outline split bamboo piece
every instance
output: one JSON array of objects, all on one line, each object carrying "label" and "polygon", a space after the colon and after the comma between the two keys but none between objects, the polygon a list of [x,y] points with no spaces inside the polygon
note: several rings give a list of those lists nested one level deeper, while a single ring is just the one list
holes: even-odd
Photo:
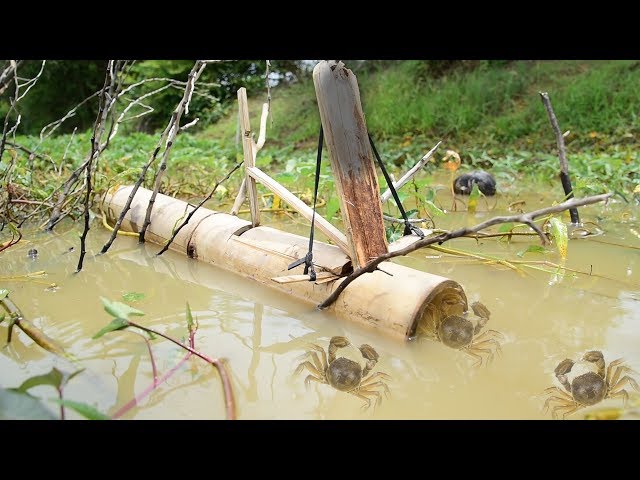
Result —
[{"label": "split bamboo piece", "polygon": [[[324,273],[318,282],[279,282],[273,279],[289,275],[287,267],[291,262],[306,255],[308,247],[308,238],[264,226],[252,227],[250,222],[228,214],[201,208],[194,215],[191,220],[178,234],[170,248],[189,256],[251,279],[307,303],[312,308],[323,301],[340,284],[341,280],[327,281]],[[459,284],[447,278],[412,269],[392,262],[382,262],[379,271],[363,275],[354,281],[327,311],[342,319],[359,323],[400,339],[407,339],[415,335],[418,323],[425,314],[426,306],[439,293],[450,288],[458,290],[466,306],[465,294]],[[158,194],[147,234],[148,241],[162,245],[172,236],[172,231],[182,218],[194,208],[186,202]],[[345,276],[352,268],[351,261],[339,247],[321,242],[314,242],[314,264],[318,273],[325,272]],[[122,224],[122,229],[135,232],[141,228],[151,191],[140,187]],[[103,209],[111,222],[120,215],[133,186],[124,186],[109,191],[103,200]]]},{"label": "split bamboo piece", "polygon": [[328,61],[321,61],[314,67],[313,77],[324,135],[329,153],[350,250],[350,257],[358,267],[363,267],[368,261],[388,252],[377,178],[375,170],[356,77],[342,62]]}]

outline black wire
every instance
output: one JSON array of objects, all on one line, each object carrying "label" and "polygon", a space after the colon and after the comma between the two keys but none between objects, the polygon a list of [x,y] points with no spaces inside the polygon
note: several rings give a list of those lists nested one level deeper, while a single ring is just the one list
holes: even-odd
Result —
[{"label": "black wire", "polygon": [[424,233],[417,227],[411,224],[408,218],[396,191],[383,163],[371,137],[369,133],[369,139],[374,155],[376,158],[389,188],[404,221],[405,228],[403,233],[405,236],[414,233],[420,238],[424,238]]},{"label": "black wire", "polygon": [[318,188],[319,186],[321,161],[323,144],[323,130],[321,124],[320,128],[317,155],[313,204],[313,209],[309,239],[309,245],[308,252],[305,257],[297,260],[288,266],[288,271],[303,263],[305,264],[304,275],[309,274],[309,281],[316,281],[316,273],[313,264],[313,251],[314,232],[316,208]]}]

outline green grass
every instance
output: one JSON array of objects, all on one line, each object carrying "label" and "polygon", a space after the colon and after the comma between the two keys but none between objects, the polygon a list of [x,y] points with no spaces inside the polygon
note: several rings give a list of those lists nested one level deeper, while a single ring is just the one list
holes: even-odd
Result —
[{"label": "green grass", "polygon": [[[558,188],[558,165],[555,137],[537,92],[548,91],[563,132],[572,131],[566,140],[571,172],[577,195],[613,190],[628,200],[640,180],[640,133],[637,113],[640,109],[640,61],[545,61],[477,62],[476,68],[455,69],[436,79],[425,75],[424,63],[417,61],[399,61],[377,70],[357,72],[367,124],[389,169],[397,176],[411,166],[440,139],[443,145],[421,175],[428,176],[442,170],[441,160],[448,148],[457,151],[462,159],[461,172],[476,168],[490,169],[503,185],[521,185],[541,182],[551,188]],[[267,144],[257,157],[257,165],[291,189],[307,196],[312,188],[319,117],[312,79],[307,79],[288,87],[272,88],[272,117],[268,124]],[[242,157],[241,146],[236,144],[237,117],[233,108],[230,115],[198,132],[180,133],[173,148],[164,186],[166,193],[189,197],[203,195]],[[35,199],[44,199],[88,153],[89,131],[75,136],[65,135],[48,138],[37,152],[48,154],[46,161],[36,158],[31,166],[23,152],[6,152],[0,167],[0,177],[7,166],[10,155],[17,154],[17,163],[11,175],[12,182],[29,188]],[[111,184],[133,182],[155,146],[159,135],[132,133],[116,137],[100,159],[96,186],[98,190]],[[262,103],[267,97],[263,94],[249,99],[252,127],[257,132]],[[326,154],[320,193],[330,201],[334,190]],[[243,176],[237,172],[219,196],[232,198]],[[17,143],[32,149],[39,143],[37,137],[16,138]],[[66,161],[61,160],[68,145]]]}]

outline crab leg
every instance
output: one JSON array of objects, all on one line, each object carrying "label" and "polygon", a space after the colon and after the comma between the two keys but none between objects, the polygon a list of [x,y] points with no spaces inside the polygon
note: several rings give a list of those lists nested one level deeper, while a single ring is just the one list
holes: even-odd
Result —
[{"label": "crab leg", "polygon": [[374,392],[373,388],[378,387],[382,387],[384,390],[387,397],[389,397],[391,393],[389,388],[385,382],[381,381],[366,384],[362,383],[361,384],[357,389],[358,391],[363,392],[363,391]]},{"label": "crab leg", "polygon": [[623,406],[626,407],[628,400],[629,396],[626,390],[622,389],[626,384],[630,384],[636,391],[640,391],[637,382],[632,377],[628,376],[624,376],[613,386],[609,389],[608,396],[609,398],[622,397],[623,399]]},{"label": "crab leg", "polygon": [[325,381],[324,377],[319,378],[313,375],[308,375],[305,379],[305,386],[308,387],[311,381],[315,381],[315,382],[323,384],[327,384],[326,379]]},{"label": "crab leg", "polygon": [[583,406],[579,404],[574,402],[573,404],[555,407],[552,411],[552,415],[554,419],[557,419],[558,415],[557,416],[557,411],[564,410],[568,410],[562,414],[563,421],[568,415],[570,415],[574,413],[582,407]]},{"label": "crab leg", "polygon": [[496,337],[502,340],[505,340],[505,336],[502,333],[495,330],[489,329],[476,336],[475,339],[480,340],[484,338],[485,337],[492,337],[490,338]]},{"label": "crab leg", "polygon": [[[494,354],[492,350],[488,349],[477,348],[474,346],[470,346],[465,349],[466,352],[469,353],[473,352],[478,354],[483,353],[487,354],[487,363],[491,363],[494,357]],[[480,364],[481,365],[482,364],[482,360],[481,359]],[[482,359],[481,355],[480,358]]]},{"label": "crab leg", "polygon": [[[634,373],[632,369],[626,366],[621,365],[616,367],[612,370],[613,374],[612,378],[606,377],[610,379],[608,383],[609,383],[611,390],[615,388],[619,383],[619,377],[624,373]],[[629,378],[630,382],[629,383],[639,392],[638,385],[635,380],[627,375],[626,378]]]},{"label": "crab leg", "polygon": [[294,373],[297,374],[301,373],[305,367],[311,372],[311,375],[307,376],[305,380],[305,385],[309,385],[308,384],[311,378],[321,383],[328,383],[324,379],[324,373],[317,370],[315,366],[309,361],[305,361],[299,365],[296,369]]},{"label": "crab leg", "polygon": [[472,348],[483,347],[484,347],[492,345],[496,348],[495,349],[498,354],[502,354],[502,351],[500,343],[496,340],[492,338],[490,339],[489,339],[478,342],[474,340],[471,345]]},{"label": "crab leg", "polygon": [[481,366],[483,361],[483,357],[472,352],[468,349],[463,350],[469,355],[473,357],[478,359],[472,366],[472,367]]},{"label": "crab leg", "polygon": [[387,381],[393,380],[391,376],[385,373],[381,372],[375,372],[368,377],[363,380],[362,379],[361,385],[365,385],[367,384],[374,379],[378,378],[382,378],[384,380],[389,380]]},{"label": "crab leg", "polygon": [[324,350],[324,349],[319,346],[315,344],[308,344],[308,347],[320,353],[321,354],[322,362],[322,367],[323,365],[322,371],[326,371],[327,367],[328,369],[327,355]]},{"label": "crab leg", "polygon": [[[550,395],[545,402],[543,406],[543,413],[546,413],[553,402],[554,402],[565,405],[572,404],[574,403],[573,399],[569,397],[563,397],[554,395]],[[564,392],[559,392],[562,393]]]},{"label": "crab leg", "polygon": [[357,397],[366,401],[366,405],[361,408],[364,410],[368,409],[371,405],[371,399],[367,396],[372,396],[376,397],[376,401],[375,406],[379,405],[381,402],[381,396],[379,392],[373,391],[355,389],[347,392]]},{"label": "crab leg", "polygon": [[[612,377],[612,373],[615,367],[619,366],[619,365],[623,364],[624,360],[623,358],[619,358],[609,363],[609,365],[607,368],[606,375],[606,379],[611,379]],[[617,382],[613,381],[608,382],[611,384],[615,384]]]}]

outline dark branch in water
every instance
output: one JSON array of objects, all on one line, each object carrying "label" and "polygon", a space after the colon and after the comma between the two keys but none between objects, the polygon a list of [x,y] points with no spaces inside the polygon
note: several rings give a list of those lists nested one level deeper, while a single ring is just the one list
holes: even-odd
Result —
[{"label": "dark branch in water", "polygon": [[86,252],[86,237],[90,228],[90,215],[89,206],[92,187],[91,183],[92,169],[92,160],[97,157],[100,141],[106,126],[106,118],[108,114],[108,102],[112,99],[116,85],[118,71],[121,66],[120,61],[109,60],[107,67],[107,71],[105,77],[105,83],[100,95],[99,110],[94,125],[91,141],[91,149],[85,170],[86,192],[84,210],[84,229],[80,241],[81,244],[80,255],[76,273],[82,271],[83,262]]},{"label": "dark branch in water", "polygon": [[229,178],[243,163],[239,163],[234,166],[232,170],[228,172],[226,176],[221,180],[217,182],[211,191],[188,215],[181,225],[176,228],[173,232],[171,237],[165,245],[157,254],[158,256],[165,252],[183,227],[188,224],[188,223],[197,210],[205,203],[212,198],[213,195],[219,186]]},{"label": "dark branch in water", "polygon": [[570,209],[603,201],[611,197],[613,193],[609,193],[578,199],[572,199],[557,205],[518,215],[508,216],[499,216],[492,218],[473,227],[467,227],[420,240],[400,250],[384,254],[370,261],[362,267],[357,269],[343,280],[327,299],[317,306],[320,310],[328,307],[335,302],[344,289],[361,275],[375,271],[379,264],[394,257],[406,255],[420,248],[435,244],[441,244],[446,241],[475,233],[494,225],[506,223],[522,223],[527,225],[539,235],[543,244],[548,242],[547,237],[538,226],[533,223],[536,218]]},{"label": "dark branch in water", "polygon": [[[563,135],[560,129],[557,119],[553,110],[549,96],[547,92],[539,92],[541,98],[549,117],[550,122],[555,134],[557,143],[561,171],[560,173],[560,177],[564,192],[567,199],[573,198],[573,192],[569,172],[568,162],[566,156],[566,149]],[[576,225],[580,224],[579,216],[577,208],[572,208],[569,210],[572,224]]]}]

